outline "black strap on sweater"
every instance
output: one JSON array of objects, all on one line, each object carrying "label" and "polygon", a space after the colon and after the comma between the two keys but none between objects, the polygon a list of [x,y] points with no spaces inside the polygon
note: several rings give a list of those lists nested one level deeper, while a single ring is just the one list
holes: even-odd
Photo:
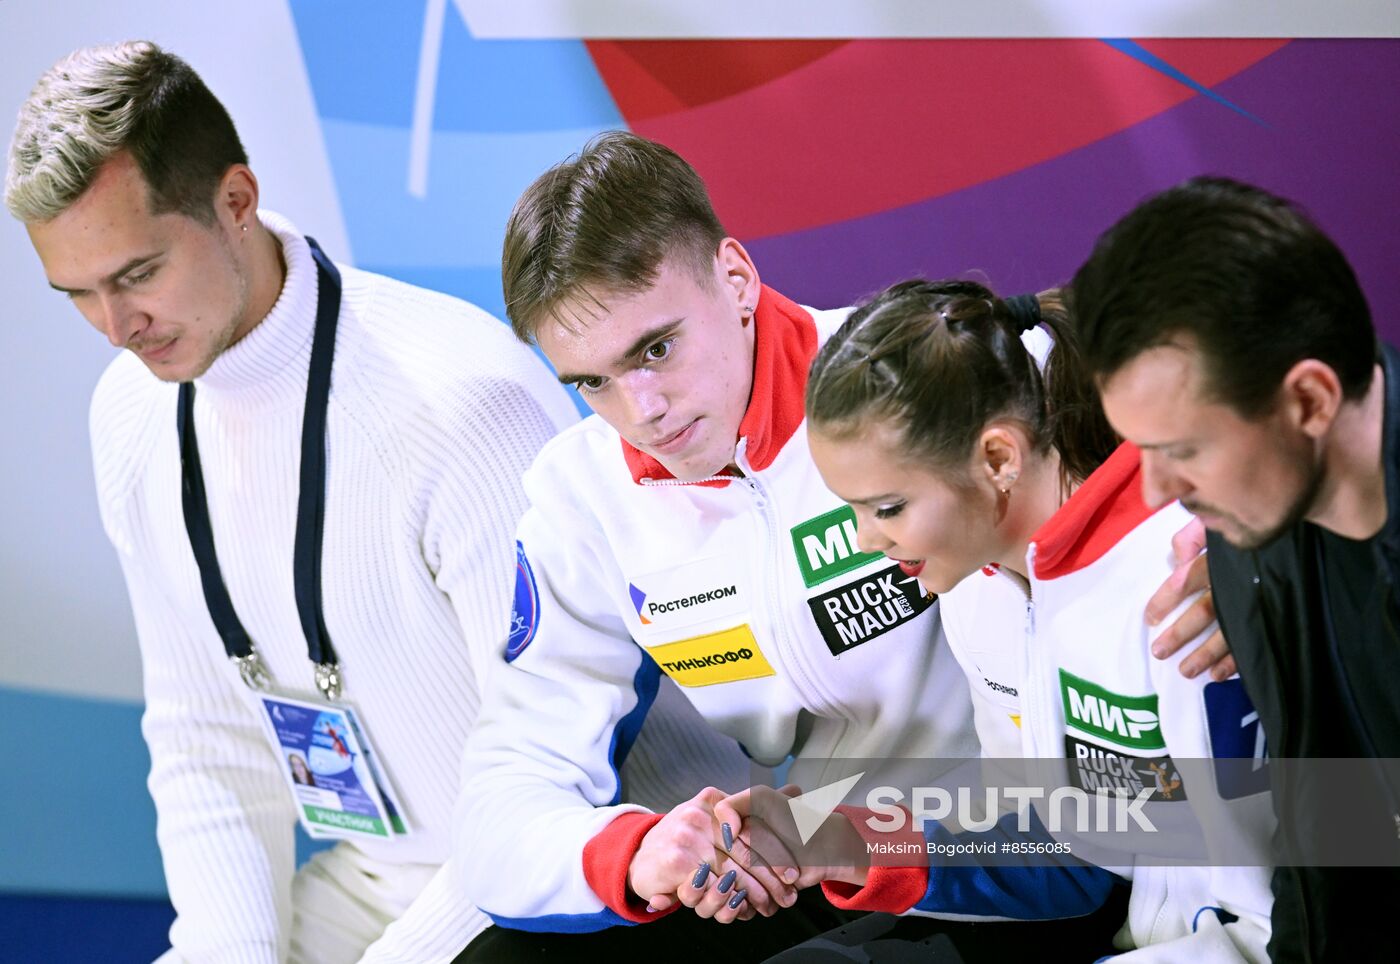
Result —
[{"label": "black strap on sweater", "polygon": [[[292,567],[296,604],[319,691],[328,699],[338,698],[340,689],[339,667],[322,612],[321,559],[325,501],[326,448],[326,421],[336,332],[341,300],[341,275],[314,239],[307,237],[318,275],[317,311],[310,359],[302,429],[299,491]],[[238,665],[246,683],[255,688],[266,689],[270,682],[251,639],[235,611],[218,563],[194,426],[194,383],[180,384],[177,421],[182,469],[182,500],[185,525],[199,570],[205,602],[229,657]]]}]

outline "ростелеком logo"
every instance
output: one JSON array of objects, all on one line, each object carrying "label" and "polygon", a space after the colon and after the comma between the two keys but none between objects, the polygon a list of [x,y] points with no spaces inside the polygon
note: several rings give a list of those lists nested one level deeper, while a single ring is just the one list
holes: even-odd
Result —
[{"label": "\u0440\u043e\u0441\u0442\u0435\u043b\u0435\u043a\u043e\u043c logo", "polygon": [[629,582],[629,592],[631,600],[643,625],[650,625],[651,621],[646,616],[644,610],[644,606],[646,599],[646,594],[634,585]]},{"label": "\u0440\u043e\u0441\u0442\u0435\u043b\u0435\u043a\u043e\u043c logo", "polygon": [[648,571],[624,573],[629,601],[650,641],[657,641],[677,630],[708,624],[715,629],[747,621],[744,573],[729,559],[717,557],[689,560],[679,565]]}]

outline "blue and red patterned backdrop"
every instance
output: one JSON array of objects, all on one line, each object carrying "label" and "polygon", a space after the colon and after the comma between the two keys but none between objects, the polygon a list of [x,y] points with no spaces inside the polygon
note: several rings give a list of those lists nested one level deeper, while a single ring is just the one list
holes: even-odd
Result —
[{"label": "blue and red patterned backdrop", "polygon": [[[1351,254],[1384,332],[1400,334],[1400,276],[1385,263],[1400,242],[1400,222],[1376,216],[1400,202],[1394,157],[1400,156],[1400,44],[1387,40],[1182,39],[854,40],[474,40],[450,4],[438,31],[388,10],[364,10],[351,18],[316,0],[291,0],[352,244],[361,265],[433,285],[502,311],[497,271],[501,230],[513,199],[540,170],[576,151],[593,132],[621,126],[670,145],[700,170],[728,229],[749,246],[766,280],[804,302],[821,306],[848,303],[902,277],[980,272],[1000,291],[1046,287],[1069,278],[1100,232],[1145,195],[1198,173],[1220,173],[1252,181],[1302,202]],[[426,36],[438,36],[436,80],[425,124],[419,91]],[[346,46],[374,37],[374,56],[346,57]],[[425,174],[416,192],[410,182],[415,162]]]}]

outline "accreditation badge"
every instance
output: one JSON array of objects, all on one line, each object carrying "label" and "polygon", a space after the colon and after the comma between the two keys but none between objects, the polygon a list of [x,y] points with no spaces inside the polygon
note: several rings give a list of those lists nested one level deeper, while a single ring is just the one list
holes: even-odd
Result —
[{"label": "accreditation badge", "polygon": [[271,745],[281,762],[302,827],[314,839],[387,839],[409,832],[397,800],[391,793],[355,711],[349,706],[308,701],[282,695],[261,693],[256,696]]}]

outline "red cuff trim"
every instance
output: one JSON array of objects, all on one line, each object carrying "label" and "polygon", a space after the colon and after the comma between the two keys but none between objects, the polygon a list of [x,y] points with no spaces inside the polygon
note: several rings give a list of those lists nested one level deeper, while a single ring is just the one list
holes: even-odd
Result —
[{"label": "red cuff trim", "polygon": [[636,923],[644,923],[662,918],[679,907],[679,902],[666,910],[653,913],[647,912],[647,903],[630,892],[627,881],[630,864],[646,834],[663,818],[663,814],[632,812],[621,815],[608,824],[585,845],[583,853],[583,867],[586,880],[593,891],[607,907],[626,920]]},{"label": "red cuff trim", "polygon": [[[842,910],[873,911],[901,914],[913,907],[924,897],[928,887],[927,855],[924,835],[913,827],[912,816],[906,811],[904,825],[896,831],[880,832],[871,827],[867,819],[888,820],[889,815],[858,807],[838,806],[836,810],[846,816],[865,843],[872,860],[865,885],[860,887],[845,882],[825,881],[821,886],[827,899],[834,907]],[[872,843],[889,849],[889,854],[869,850]],[[899,862],[903,866],[889,866]]]}]

